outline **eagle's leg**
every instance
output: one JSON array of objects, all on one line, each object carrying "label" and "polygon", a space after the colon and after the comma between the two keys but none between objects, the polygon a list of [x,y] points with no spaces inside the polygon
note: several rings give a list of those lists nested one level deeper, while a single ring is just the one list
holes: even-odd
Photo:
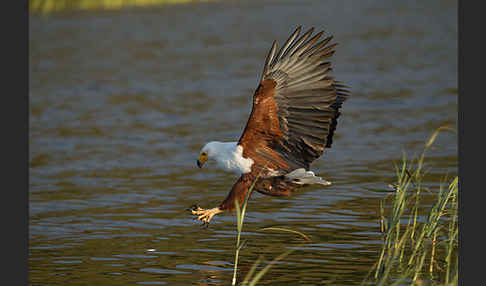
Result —
[{"label": "eagle's leg", "polygon": [[192,215],[197,216],[194,218],[204,223],[203,225],[208,225],[213,216],[222,212],[227,211],[232,212],[236,207],[236,201],[241,206],[245,198],[253,179],[250,174],[243,174],[237,182],[233,186],[231,190],[225,200],[217,207],[210,209],[203,209],[196,205],[190,208]]},{"label": "eagle's leg", "polygon": [[208,226],[209,224],[209,223],[213,216],[217,214],[222,212],[222,210],[218,207],[210,209],[205,209],[201,208],[198,206],[192,206],[191,211],[192,215],[197,216],[194,218],[204,223],[202,224]]}]

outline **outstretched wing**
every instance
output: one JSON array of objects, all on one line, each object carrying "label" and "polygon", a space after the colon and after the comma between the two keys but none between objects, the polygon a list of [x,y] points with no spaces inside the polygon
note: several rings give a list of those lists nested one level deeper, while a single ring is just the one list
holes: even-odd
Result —
[{"label": "outstretched wing", "polygon": [[245,154],[255,160],[260,159],[277,168],[287,170],[302,168],[308,169],[310,163],[322,155],[324,148],[331,148],[332,140],[340,113],[339,109],[349,93],[344,85],[330,76],[332,70],[329,59],[334,53],[335,43],[328,45],[332,36],[317,42],[324,32],[318,33],[309,39],[314,29],[310,29],[297,39],[302,28],[299,26],[277,53],[277,42],[275,41],[266,59],[259,86],[254,94],[252,112],[239,142],[243,146]]}]

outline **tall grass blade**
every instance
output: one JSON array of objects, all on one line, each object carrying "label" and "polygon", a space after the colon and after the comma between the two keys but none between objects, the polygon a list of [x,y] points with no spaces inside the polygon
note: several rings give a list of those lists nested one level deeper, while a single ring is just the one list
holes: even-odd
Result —
[{"label": "tall grass blade", "polygon": [[[235,256],[234,269],[233,271],[232,286],[236,285],[237,279],[236,280],[238,263],[239,253],[244,243],[240,243],[240,238],[243,226],[246,210],[247,204],[256,183],[257,182],[266,166],[264,166],[260,171],[250,187],[240,208],[239,202],[235,199],[235,204],[237,220],[237,235]],[[274,263],[282,259],[295,250],[291,250],[282,254],[276,258],[256,275],[250,282],[250,285],[254,285],[269,269]],[[260,262],[260,258],[252,267],[249,272],[246,276],[243,283],[247,283],[253,273]],[[279,228],[279,230],[290,231],[299,234],[308,239],[304,234],[297,231],[288,230],[288,229]]]},{"label": "tall grass blade", "polygon": [[249,285],[250,286],[254,286],[273,265],[277,262],[281,260],[287,256],[294,251],[296,250],[292,249],[283,253],[274,259],[266,266],[260,271],[259,271],[251,281]]},{"label": "tall grass blade", "polygon": [[254,263],[249,271],[245,277],[243,283],[242,281],[242,285],[247,285],[249,280],[253,275],[257,267],[259,266],[262,259],[262,256],[259,256],[259,257],[255,263]]},{"label": "tall grass blade", "polygon": [[305,240],[310,241],[312,240],[307,236],[301,232],[289,229],[277,227],[266,227],[268,228],[263,228],[258,230],[264,230],[262,231],[269,230],[273,230],[289,232],[297,234],[303,237]]}]

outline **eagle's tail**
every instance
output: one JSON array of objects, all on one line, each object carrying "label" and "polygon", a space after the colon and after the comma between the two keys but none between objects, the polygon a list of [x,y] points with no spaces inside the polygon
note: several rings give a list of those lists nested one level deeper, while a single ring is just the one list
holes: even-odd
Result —
[{"label": "eagle's tail", "polygon": [[310,171],[307,171],[303,168],[299,168],[285,175],[285,177],[287,180],[297,184],[314,184],[331,185],[331,182],[325,180],[320,177],[316,176],[315,176],[314,172]]}]

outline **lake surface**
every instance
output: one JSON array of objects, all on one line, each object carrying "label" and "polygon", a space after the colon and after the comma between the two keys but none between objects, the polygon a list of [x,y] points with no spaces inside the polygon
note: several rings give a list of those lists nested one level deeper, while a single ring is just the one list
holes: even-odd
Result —
[{"label": "lake surface", "polygon": [[[30,183],[29,198],[29,280],[31,285],[230,285],[232,276],[236,227],[234,214],[216,215],[207,229],[192,219],[186,209],[195,203],[207,208],[216,206],[223,200],[237,177],[215,169],[210,163],[200,170],[196,165],[196,158],[205,141],[238,141],[251,109],[251,99],[261,73],[265,57],[275,38],[281,45],[298,25],[324,30],[339,43],[332,61],[335,77],[349,85],[353,95],[344,103],[332,147],[311,166],[313,171],[334,183],[330,187],[306,187],[289,198],[277,198],[254,194],[248,208],[242,238],[248,241],[240,253],[239,278],[244,276],[261,254],[267,262],[288,249],[297,249],[264,276],[261,285],[359,285],[376,261],[381,247],[379,204],[390,190],[387,185],[395,182],[394,162],[400,162],[403,150],[411,159],[422,152],[425,141],[437,127],[446,125],[457,128],[457,1],[357,2],[323,1],[228,1],[119,10],[107,12],[74,12],[46,15],[31,15],[29,22],[29,124]],[[443,131],[426,155],[428,173],[425,183],[433,192],[445,179],[457,175],[457,133]],[[311,238],[310,243],[291,233],[259,230],[271,226],[298,230]]]}]

